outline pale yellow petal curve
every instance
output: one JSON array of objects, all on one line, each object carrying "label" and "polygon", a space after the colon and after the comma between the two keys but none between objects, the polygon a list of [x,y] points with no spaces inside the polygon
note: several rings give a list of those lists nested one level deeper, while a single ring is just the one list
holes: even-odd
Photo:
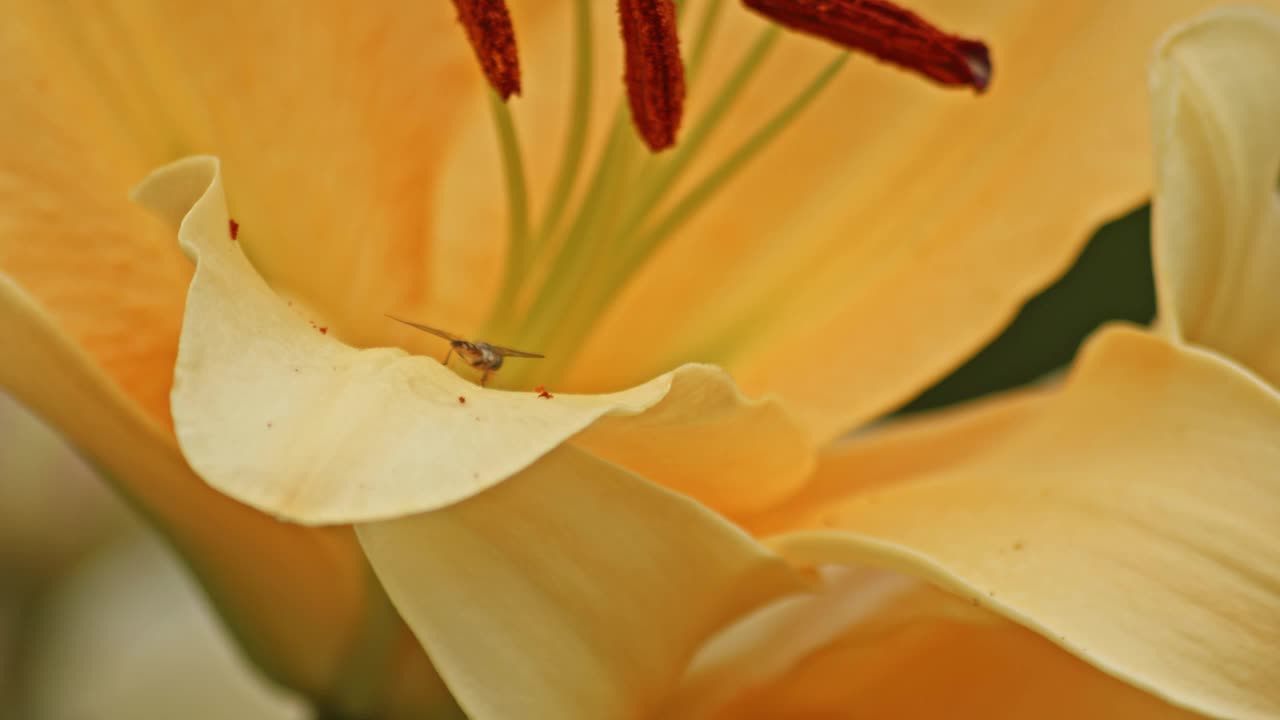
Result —
[{"label": "pale yellow petal curve", "polygon": [[571,447],[561,447],[498,486],[442,510],[357,527],[358,535],[389,596],[418,636],[463,708],[476,720],[587,718],[602,720],[649,717],[675,685],[696,648],[715,631],[748,610],[802,587],[798,575],[747,535],[698,504]]},{"label": "pale yellow petal curve", "polygon": [[1252,369],[1275,386],[1280,386],[1280,296],[1275,285],[1280,277],[1280,90],[1280,16],[1255,9],[1234,9],[1217,12],[1176,32],[1162,46],[1151,71],[1156,147],[1156,195],[1153,202],[1154,252],[1161,329],[1174,337],[1213,349]]},{"label": "pale yellow petal curve", "polygon": [[[721,370],[690,365],[627,391],[601,396],[509,392],[477,387],[431,357],[414,356],[393,348],[358,350],[340,342],[271,290],[227,232],[227,213],[217,159],[196,156],[157,171],[136,192],[141,201],[180,227],[180,243],[198,264],[187,303],[174,384],[175,430],[186,458],[208,483],[238,500],[278,516],[306,523],[346,523],[388,518],[434,509],[463,499],[496,484],[585,429],[582,444],[601,456],[656,471],[650,478],[728,512],[760,509],[797,488],[811,467],[813,453],[805,435],[773,400],[747,401]],[[438,352],[449,345],[419,332]],[[747,454],[739,444],[745,439],[757,443]]]},{"label": "pale yellow petal curve", "polygon": [[1113,327],[1090,342],[1061,392],[1019,431],[1007,435],[998,448],[964,464],[829,504],[806,531],[780,537],[776,545],[797,562],[876,562],[922,576],[1030,628],[1098,668],[1180,706],[1216,717],[1267,718],[1280,712],[1280,475],[1280,395],[1265,383],[1212,353],[1169,343],[1136,330]]}]

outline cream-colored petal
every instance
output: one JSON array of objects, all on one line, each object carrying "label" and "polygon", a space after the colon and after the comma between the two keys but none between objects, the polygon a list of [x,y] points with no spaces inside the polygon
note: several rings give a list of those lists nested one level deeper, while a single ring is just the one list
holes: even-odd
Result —
[{"label": "cream-colored petal", "polygon": [[776,545],[797,562],[876,562],[930,579],[1034,630],[1098,668],[1182,707],[1214,716],[1249,718],[1280,714],[1280,474],[1280,394],[1216,355],[1124,328],[1112,328],[1090,342],[1062,390],[1019,431],[1008,434],[997,449],[912,481],[830,503],[805,531],[779,537]]},{"label": "cream-colored petal", "polygon": [[495,718],[648,718],[672,689],[698,646],[719,628],[750,609],[800,588],[799,576],[745,534],[701,506],[574,448],[562,447],[493,489],[441,510],[357,527],[361,542],[393,601],[416,633],[462,706],[476,720]]},{"label": "cream-colored petal", "polygon": [[1280,387],[1280,297],[1276,288],[1280,267],[1280,16],[1255,9],[1221,10],[1172,34],[1162,45],[1152,69],[1157,186],[1154,202],[1154,253],[1161,329],[1175,338],[1209,347],[1248,367]]},{"label": "cream-colored petal", "polygon": [[[1145,75],[1150,54],[1160,34],[1215,2],[1200,0],[981,1],[922,0],[910,6],[945,27],[988,40],[996,69],[990,92],[980,97],[940,89],[866,59],[853,60],[819,102],[645,268],[587,344],[573,372],[583,391],[619,387],[689,360],[725,366],[748,392],[778,391],[821,438],[830,439],[904,402],[941,377],[996,335],[1025,300],[1066,269],[1097,225],[1145,201],[1151,184]],[[788,38],[714,144],[723,150],[783,103],[834,50],[809,38]],[[715,52],[718,67],[733,63],[760,26],[748,13],[727,5]],[[696,123],[700,94],[717,87],[710,71],[693,93],[688,118]]]},{"label": "cream-colored petal", "polygon": [[[655,470],[654,480],[729,511],[765,507],[798,486],[811,467],[811,450],[804,435],[773,401],[746,401],[723,372],[706,366],[687,366],[625,392],[602,396],[508,392],[478,387],[430,357],[412,356],[399,349],[356,350],[325,333],[273,292],[227,234],[227,214],[217,160],[197,156],[157,171],[136,191],[141,201],[180,227],[180,243],[198,264],[187,305],[173,394],[177,436],[188,461],[212,486],[256,508],[303,523],[345,523],[389,518],[438,508],[491,487],[585,429],[581,443],[604,458],[634,463],[640,470]],[[755,443],[746,453],[742,441]]]}]

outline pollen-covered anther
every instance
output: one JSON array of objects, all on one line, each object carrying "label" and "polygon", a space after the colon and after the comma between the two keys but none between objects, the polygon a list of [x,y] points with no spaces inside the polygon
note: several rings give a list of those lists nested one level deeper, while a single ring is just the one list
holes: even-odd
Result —
[{"label": "pollen-covered anther", "polygon": [[941,84],[968,86],[982,93],[990,83],[993,70],[985,43],[945,33],[914,13],[883,0],[744,0],[745,5],[784,26],[830,40],[848,48],[862,51],[882,60],[926,76]]},{"label": "pollen-covered anther", "polygon": [[497,93],[505,100],[513,94],[519,94],[521,89],[520,69],[513,25],[504,0],[453,0],[460,22],[465,28],[470,42],[486,77]]},{"label": "pollen-covered anther", "polygon": [[625,55],[625,79],[632,119],[641,137],[652,150],[659,151],[674,144],[682,116],[685,93],[684,68],[680,57],[676,23],[676,12],[673,0],[620,0],[618,4]]}]

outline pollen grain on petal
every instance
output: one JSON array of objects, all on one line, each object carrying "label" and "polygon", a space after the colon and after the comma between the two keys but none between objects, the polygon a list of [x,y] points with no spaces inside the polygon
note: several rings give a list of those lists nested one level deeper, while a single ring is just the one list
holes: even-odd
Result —
[{"label": "pollen grain on petal", "polygon": [[970,86],[980,93],[987,88],[993,74],[988,49],[984,43],[950,34],[940,30],[918,15],[884,0],[744,0],[745,5],[772,20],[792,29],[821,37],[923,75],[943,85]]},{"label": "pollen grain on petal", "polygon": [[641,137],[652,150],[658,151],[673,145],[681,121],[685,92],[684,70],[679,51],[674,0],[619,0],[618,4],[625,55],[625,79],[632,118]]},{"label": "pollen grain on petal", "polygon": [[461,24],[465,27],[468,37],[487,79],[503,100],[521,91],[519,62],[513,24],[505,0],[453,0]]}]

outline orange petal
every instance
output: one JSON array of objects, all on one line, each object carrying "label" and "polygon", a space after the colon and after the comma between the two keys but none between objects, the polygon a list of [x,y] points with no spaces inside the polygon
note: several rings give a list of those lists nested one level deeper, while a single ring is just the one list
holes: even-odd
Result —
[{"label": "orange petal", "polygon": [[[829,439],[904,402],[941,377],[997,334],[1025,300],[1065,270],[1097,224],[1140,203],[1151,189],[1145,66],[1159,33],[1210,3],[1201,1],[1092,0],[1072,3],[1014,0],[962,3],[928,0],[912,4],[923,16],[986,39],[1002,73],[982,99],[944,92],[872,62],[852,62],[818,102],[736,181],[650,261],[587,343],[574,369],[575,387],[587,392],[625,386],[690,360],[725,366],[749,393],[776,392],[799,411],[818,438]],[[713,143],[710,159],[722,155],[783,102],[786,92],[832,56],[829,47],[810,38],[787,37]],[[726,11],[709,66],[690,96],[690,119],[760,26],[748,13]]]},{"label": "orange petal", "polygon": [[1131,329],[1112,328],[1089,342],[1064,387],[1019,429],[1008,432],[996,448],[909,481],[831,501],[805,523],[812,529],[783,536],[776,543],[790,557],[802,563],[869,562],[925,577],[1039,633],[1099,669],[1178,705],[1210,716],[1261,717],[1280,713],[1276,668],[1280,667],[1280,631],[1274,620],[1280,601],[1280,479],[1280,394],[1216,355],[1165,341]]},{"label": "orange petal", "polygon": [[892,422],[869,429],[850,438],[824,448],[819,454],[817,466],[801,491],[762,513],[742,519],[742,523],[753,535],[762,536],[807,524],[831,502],[859,493],[870,492],[888,485],[905,482],[967,462],[998,447],[1005,439],[1040,412],[1053,391],[1046,388],[1032,388],[1015,391]]},{"label": "orange petal", "polygon": [[813,654],[787,674],[740,697],[716,717],[747,720],[786,717],[810,717],[827,719],[880,717],[921,718],[939,717],[981,720],[1037,718],[1060,720],[1087,718],[1123,720],[1190,719],[1200,716],[1177,708],[1102,673],[1026,629],[1010,625],[980,626],[944,621],[934,621],[895,629],[885,637],[857,638],[834,644]]},{"label": "orange petal", "polygon": [[664,717],[654,712],[676,684],[693,653],[712,633],[750,609],[801,588],[798,575],[748,536],[702,506],[575,449],[563,446],[497,487],[439,511],[358,526],[359,537],[389,595],[422,642],[463,707],[474,720],[505,718],[617,718]]},{"label": "orange petal", "polygon": [[[446,297],[448,308],[429,315],[445,324],[474,311],[499,268],[500,234],[460,238],[436,232],[432,207],[441,154],[455,133],[463,102],[481,103],[487,89],[477,80],[466,41],[448,4],[408,0],[357,6],[326,0],[300,8],[243,1],[176,6],[161,0],[94,4],[22,1],[6,6],[0,51],[0,118],[0,271],[13,276],[154,417],[167,419],[167,397],[183,298],[191,273],[165,228],[128,202],[127,191],[152,168],[194,152],[219,152],[238,190],[229,202],[243,245],[275,285],[304,298],[349,339],[371,343],[386,335],[380,313],[392,307],[409,313]],[[458,278],[467,278],[467,294],[457,291]]]},{"label": "orange petal", "polygon": [[823,571],[819,592],[779,600],[718,635],[701,650],[664,717],[680,718],[865,717],[1050,718],[1191,717],[1183,712],[1102,673],[1031,632],[925,583],[889,572],[862,568]]},{"label": "orange petal", "polygon": [[1159,304],[1160,327],[1174,337],[1211,348],[1249,367],[1274,385],[1280,385],[1280,308],[1276,287],[1280,265],[1280,105],[1280,17],[1248,9],[1219,12],[1212,21],[1192,25],[1171,36],[1158,53],[1152,72],[1154,126],[1158,145],[1157,194],[1154,203],[1154,255]]}]

